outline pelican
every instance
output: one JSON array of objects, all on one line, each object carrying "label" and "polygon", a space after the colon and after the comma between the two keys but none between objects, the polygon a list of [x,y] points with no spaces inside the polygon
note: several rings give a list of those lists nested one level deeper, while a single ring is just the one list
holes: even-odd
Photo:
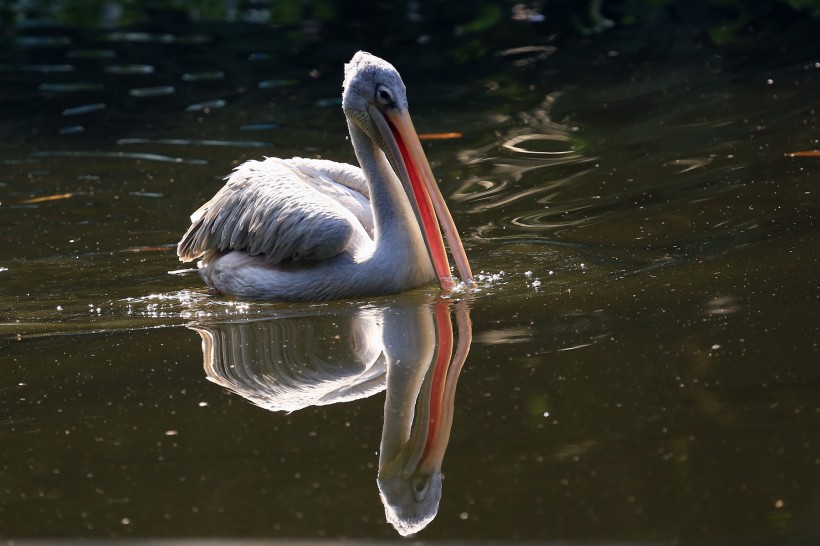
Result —
[{"label": "pelican", "polygon": [[197,269],[207,284],[218,292],[244,298],[279,300],[323,300],[397,293],[438,280],[443,290],[455,287],[442,237],[443,230],[462,281],[469,287],[473,281],[469,263],[454,222],[434,178],[409,114],[405,86],[397,70],[389,63],[369,53],[359,51],[345,67],[342,104],[354,150],[361,168],[331,161],[299,158],[249,161],[237,167],[217,194],[191,216],[192,224],[176,248],[181,261],[200,259]]}]

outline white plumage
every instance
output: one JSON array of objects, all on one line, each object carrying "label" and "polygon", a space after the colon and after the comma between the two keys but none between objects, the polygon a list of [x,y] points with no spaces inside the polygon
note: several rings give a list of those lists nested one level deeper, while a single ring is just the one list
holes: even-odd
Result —
[{"label": "white plumage", "polygon": [[191,216],[192,225],[179,246],[179,255],[184,259],[193,259],[200,255],[199,249],[207,248],[221,251],[244,250],[252,256],[260,256],[269,264],[278,264],[287,260],[326,260],[344,252],[353,236],[373,238],[373,220],[365,178],[360,169],[349,165],[326,161],[295,158],[287,160],[269,158],[264,161],[249,161],[239,166],[228,179],[226,184],[218,193]]},{"label": "white plumage", "polygon": [[404,84],[391,64],[361,51],[346,65],[343,104],[352,142],[361,167],[321,160],[298,158],[249,161],[239,166],[229,177],[224,187],[190,217],[192,224],[178,245],[178,253],[183,262],[201,258],[198,270],[208,285],[222,293],[257,299],[298,300],[320,300],[400,292],[438,279],[444,289],[452,286],[448,261],[436,222],[441,222],[464,282],[472,283],[472,276],[459,236],[437,187],[408,114]]}]

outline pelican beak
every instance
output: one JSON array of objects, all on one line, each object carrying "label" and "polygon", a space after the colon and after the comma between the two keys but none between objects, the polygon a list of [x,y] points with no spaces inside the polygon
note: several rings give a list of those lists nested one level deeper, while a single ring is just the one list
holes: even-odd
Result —
[{"label": "pelican beak", "polygon": [[369,105],[368,110],[392,155],[400,178],[412,191],[411,202],[419,220],[427,247],[442,288],[449,289],[454,287],[447,256],[439,225],[447,240],[457,268],[464,283],[471,287],[473,283],[473,278],[468,260],[462,243],[448,208],[435,180],[408,112],[393,108],[388,110],[383,110],[373,105]]}]

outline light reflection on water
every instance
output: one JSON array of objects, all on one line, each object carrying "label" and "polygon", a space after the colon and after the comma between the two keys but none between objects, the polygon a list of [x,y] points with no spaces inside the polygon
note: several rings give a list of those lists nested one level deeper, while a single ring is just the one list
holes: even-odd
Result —
[{"label": "light reflection on water", "polygon": [[[442,494],[441,469],[452,426],[456,384],[471,344],[471,326],[466,302],[452,303],[441,298],[402,298],[386,307],[346,308],[313,316],[285,311],[279,317],[253,322],[194,323],[188,326],[201,335],[205,371],[209,380],[270,411],[295,412],[310,406],[322,406],[354,401],[386,391],[377,483],[388,520],[403,537],[420,532],[435,518]],[[453,330],[450,313],[456,313],[457,335]]]},{"label": "light reflection on water", "polygon": [[[443,339],[438,305],[457,315],[458,299],[469,297],[475,337],[460,383],[438,514],[418,536],[425,539],[712,540],[817,536],[818,477],[817,246],[816,158],[785,155],[817,147],[816,66],[803,58],[767,60],[761,68],[707,54],[637,63],[608,59],[579,67],[559,49],[501,50],[467,82],[453,75],[433,85],[410,59],[398,57],[420,132],[463,134],[462,138],[424,142],[477,273],[478,291],[441,302],[431,287],[406,297],[422,299],[416,318],[396,330],[427,329],[415,340]],[[226,388],[267,404],[276,374],[264,366],[281,350],[305,357],[317,341],[362,341],[350,323],[380,321],[381,334],[353,348],[375,359],[355,371],[375,371],[388,313],[402,306],[402,298],[294,306],[210,297],[195,275],[168,275],[181,267],[172,249],[192,212],[238,162],[263,155],[307,155],[353,162],[338,101],[342,58],[301,65],[264,50],[201,33],[126,32],[87,41],[59,36],[19,42],[26,55],[0,66],[9,97],[38,100],[4,103],[0,217],[6,248],[0,263],[0,343],[4,351],[0,440],[16,447],[1,457],[0,516],[12,536],[394,536],[372,483],[384,465],[375,452],[388,427],[380,395],[320,408],[310,402],[289,415],[265,412],[204,381],[199,341],[186,325],[210,340],[205,373]],[[270,360],[243,357],[261,337]],[[397,427],[411,434],[409,402]],[[324,363],[341,354],[351,352],[330,343]],[[391,389],[387,363],[378,387]],[[201,43],[215,49],[212,58],[201,58]],[[426,364],[435,349],[419,343]]]}]

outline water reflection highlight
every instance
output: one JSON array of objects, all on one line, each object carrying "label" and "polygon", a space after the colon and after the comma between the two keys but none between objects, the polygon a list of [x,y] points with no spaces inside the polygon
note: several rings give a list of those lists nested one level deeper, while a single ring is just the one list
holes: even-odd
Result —
[{"label": "water reflection highlight", "polygon": [[[377,482],[387,519],[402,536],[411,535],[424,529],[436,517],[442,493],[441,469],[452,426],[456,385],[471,345],[472,333],[467,302],[436,298],[411,296],[386,307],[346,307],[330,311],[283,310],[280,315],[266,320],[199,323],[188,325],[201,336],[205,372],[209,380],[270,411],[292,412],[311,406],[327,405],[364,398],[386,390]],[[453,331],[452,314],[455,318],[457,335]]]}]

